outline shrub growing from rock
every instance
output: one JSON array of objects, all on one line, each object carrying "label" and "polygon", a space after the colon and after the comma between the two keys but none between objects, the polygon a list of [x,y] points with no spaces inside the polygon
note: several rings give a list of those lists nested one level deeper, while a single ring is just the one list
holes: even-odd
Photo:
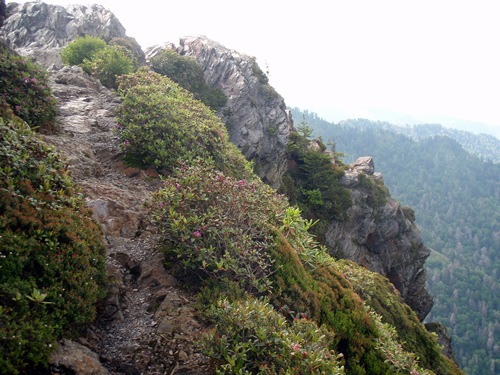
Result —
[{"label": "shrub growing from rock", "polygon": [[105,87],[117,89],[117,77],[124,74],[128,74],[136,70],[139,64],[135,57],[137,52],[134,48],[134,43],[130,40],[128,44],[126,39],[116,39],[113,45],[109,45],[103,40],[97,37],[86,35],[76,39],[65,47],[61,52],[61,57],[64,63],[68,65],[79,65],[89,74],[93,75],[100,80]]},{"label": "shrub growing from rock", "polygon": [[83,61],[82,66],[84,70],[98,78],[105,87],[116,89],[117,87],[117,77],[126,74],[132,73],[135,69],[133,58],[130,52],[123,46],[116,45],[114,46],[108,46],[94,53],[91,58]]}]

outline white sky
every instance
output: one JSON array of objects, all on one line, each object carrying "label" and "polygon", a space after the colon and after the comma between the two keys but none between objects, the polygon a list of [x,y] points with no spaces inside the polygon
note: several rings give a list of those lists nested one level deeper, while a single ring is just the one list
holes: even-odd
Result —
[{"label": "white sky", "polygon": [[327,120],[338,121],[339,111],[350,117],[369,117],[374,110],[388,110],[408,114],[420,119],[427,119],[437,115],[453,117],[495,125],[500,136],[500,1],[494,0],[376,0],[347,0],[280,2],[276,1],[182,0],[171,1],[85,0],[81,1],[45,0],[45,2],[65,5],[75,3],[98,3],[111,10],[127,30],[127,35],[136,38],[143,48],[169,41],[177,43],[180,36],[203,35],[230,48],[256,57],[263,70],[269,67],[270,82],[285,99],[287,105],[316,112]]}]

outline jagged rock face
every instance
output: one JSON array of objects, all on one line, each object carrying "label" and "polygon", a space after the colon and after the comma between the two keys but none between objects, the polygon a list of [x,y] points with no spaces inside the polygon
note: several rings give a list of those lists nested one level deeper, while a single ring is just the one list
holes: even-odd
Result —
[{"label": "jagged rock face", "polygon": [[[407,218],[399,202],[388,197],[385,204],[379,206],[370,199],[368,189],[360,182],[361,178],[374,174],[373,162],[370,157],[357,160],[343,178],[343,184],[349,189],[353,203],[346,216],[344,221],[331,223],[325,237],[326,244],[335,256],[352,260],[361,265],[388,278],[398,290],[405,301],[417,314],[422,321],[432,308],[433,301],[431,296],[426,289],[426,272],[423,264],[430,254],[430,250],[424,246],[419,232],[415,224]],[[372,176],[380,180],[380,175]]]},{"label": "jagged rock face", "polygon": [[69,5],[65,7],[57,5],[50,5],[39,2],[29,2],[24,4],[14,3],[8,3],[7,8],[8,17],[5,21],[0,33],[0,37],[4,38],[12,48],[22,55],[31,57],[38,63],[47,68],[61,67],[62,63],[58,51],[69,42],[80,36],[88,35],[102,38],[107,41],[115,37],[125,37],[125,29],[113,14],[100,5]]},{"label": "jagged rock face", "polygon": [[258,175],[266,182],[275,188],[279,187],[282,176],[286,169],[286,149],[292,124],[284,100],[267,82],[267,78],[257,65],[254,58],[226,48],[219,44],[204,37],[187,37],[180,40],[178,47],[169,42],[163,46],[152,47],[145,53],[149,58],[163,48],[170,48],[182,55],[194,57],[203,69],[205,79],[210,86],[220,88],[228,98],[226,106],[218,113],[227,126],[231,140],[243,153],[247,158],[254,161]]}]

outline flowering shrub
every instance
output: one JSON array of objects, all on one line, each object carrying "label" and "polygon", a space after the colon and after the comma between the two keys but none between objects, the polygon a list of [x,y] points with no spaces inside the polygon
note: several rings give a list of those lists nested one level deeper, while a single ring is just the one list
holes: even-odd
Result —
[{"label": "flowering shrub", "polygon": [[164,235],[167,257],[172,261],[176,261],[190,274],[203,278],[210,277],[223,281],[237,281],[244,290],[257,293],[262,293],[271,289],[270,275],[272,262],[268,249],[275,243],[271,228],[278,223],[280,216],[288,204],[269,187],[260,181],[239,180],[226,176],[207,163],[201,162],[192,166],[183,165],[170,177],[166,179],[164,188],[155,194],[152,205],[152,215]]},{"label": "flowering shrub", "polygon": [[201,347],[207,355],[219,359],[221,363],[217,370],[218,374],[299,374],[344,374],[344,370],[341,364],[341,356],[337,356],[330,347],[334,334],[323,327],[319,327],[312,321],[305,319],[297,319],[290,323],[270,305],[265,302],[251,299],[246,301],[231,303],[226,300],[220,301],[219,306],[211,311],[211,318],[215,324],[214,330],[210,331],[202,338]]},{"label": "flowering shrub", "polygon": [[57,111],[55,98],[52,96],[52,92],[48,85],[47,74],[28,59],[20,56],[12,52],[2,45],[0,45],[0,107],[6,104],[11,108],[14,113],[28,123],[31,127],[37,127],[42,131],[50,131],[52,129]]},{"label": "flowering shrub", "polygon": [[45,366],[57,339],[64,333],[69,334],[75,332],[82,324],[93,320],[95,316],[95,303],[102,295],[105,272],[104,265],[104,247],[100,228],[90,219],[90,213],[83,206],[83,200],[78,197],[64,166],[53,149],[38,139],[23,121],[6,121],[0,117],[0,230],[0,367],[5,374],[28,373],[37,373],[37,366]]},{"label": "flowering shrub", "polygon": [[250,175],[251,167],[244,157],[229,140],[226,128],[219,118],[207,107],[200,102],[193,99],[192,95],[168,78],[143,68],[134,73],[119,78],[119,89],[123,97],[123,102],[119,112],[117,132],[122,142],[122,147],[126,154],[126,161],[133,165],[144,167],[154,166],[158,170],[166,173],[173,170],[178,164],[179,160],[192,160],[198,157],[204,159],[213,158],[217,168],[230,175],[237,175],[243,178]]}]

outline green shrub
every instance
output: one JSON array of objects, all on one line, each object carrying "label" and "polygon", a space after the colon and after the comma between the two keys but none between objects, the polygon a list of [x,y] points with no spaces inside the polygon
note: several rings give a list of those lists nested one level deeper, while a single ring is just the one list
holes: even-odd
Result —
[{"label": "green shrub", "polygon": [[126,160],[131,165],[142,167],[154,167],[161,172],[167,173],[175,168],[180,160],[186,161],[199,157],[203,159],[213,158],[217,168],[226,174],[239,176],[245,178],[251,174],[251,165],[229,140],[226,128],[219,118],[207,107],[200,102],[193,99],[192,95],[168,78],[141,67],[136,73],[120,77],[119,90],[123,97],[123,103],[119,111],[117,132],[121,140]]},{"label": "green shrub", "polygon": [[10,107],[14,114],[18,116],[28,123],[31,127],[37,127],[42,131],[52,131],[57,111],[55,98],[52,96],[52,92],[48,85],[48,81],[47,74],[34,64],[30,59],[19,56],[2,45],[0,45],[0,107],[6,104]]},{"label": "green shrub", "polygon": [[146,64],[146,60],[145,55],[141,47],[138,42],[134,38],[130,37],[115,37],[109,42],[109,46],[120,46],[125,48],[128,54],[132,59],[135,70],[142,66]]},{"label": "green shrub", "polygon": [[66,46],[61,52],[61,57],[63,61],[66,65],[80,65],[86,60],[91,60],[95,53],[107,47],[107,45],[105,41],[97,37],[93,37],[86,34],[85,36],[77,38]]},{"label": "green shrub", "polygon": [[164,188],[155,194],[152,205],[152,214],[163,235],[167,259],[174,265],[177,261],[181,266],[183,271],[203,279],[208,277],[225,282],[237,282],[243,290],[255,293],[270,292],[272,287],[269,278],[273,264],[267,249],[275,242],[270,227],[277,224],[287,203],[269,187],[260,181],[239,180],[229,177],[200,161],[197,165],[188,166],[184,165],[172,176],[166,179]]},{"label": "green shrub", "polygon": [[205,81],[203,71],[194,58],[180,55],[174,51],[166,49],[150,59],[149,64],[152,70],[160,74],[168,77],[193,94],[195,98],[203,102],[204,104],[217,111],[226,104],[227,98],[223,92],[219,89],[209,87]]},{"label": "green shrub", "polygon": [[231,303],[226,300],[220,302],[218,308],[212,309],[211,318],[216,327],[202,338],[201,345],[207,355],[220,360],[220,365],[217,370],[217,374],[294,374],[344,374],[344,370],[340,359],[330,347],[334,334],[323,327],[319,327],[312,321],[305,319],[297,319],[290,323],[269,304],[261,301],[251,299],[246,301]]},{"label": "green shrub", "polygon": [[36,368],[45,366],[58,338],[64,333],[68,335],[75,333],[82,324],[92,321],[95,316],[95,303],[102,295],[105,272],[102,232],[92,220],[90,212],[84,208],[84,201],[77,195],[64,165],[52,148],[40,141],[24,122],[0,120],[0,241],[0,367],[5,374],[37,373]]},{"label": "green shrub", "polygon": [[85,59],[82,64],[84,70],[98,78],[105,87],[116,89],[117,87],[117,77],[121,75],[132,73],[135,69],[133,61],[133,57],[130,52],[124,47],[116,45],[117,46],[108,46],[95,52],[89,59]]}]

